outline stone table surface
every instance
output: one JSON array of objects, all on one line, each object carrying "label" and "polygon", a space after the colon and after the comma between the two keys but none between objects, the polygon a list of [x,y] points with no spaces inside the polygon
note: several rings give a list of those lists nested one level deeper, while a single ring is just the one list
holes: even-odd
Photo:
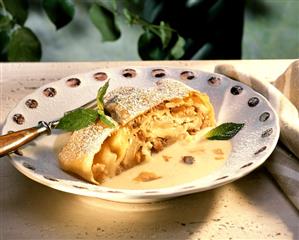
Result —
[{"label": "stone table surface", "polygon": [[[10,163],[8,157],[0,158],[0,239],[164,239],[299,239],[299,214],[281,191],[266,169],[262,166],[250,174],[234,182],[215,189],[162,202],[146,204],[134,204],[118,203],[61,192],[42,185],[27,178],[16,170]],[[75,62],[53,63],[6,63],[0,64],[0,112],[1,116],[0,127],[2,127],[8,113],[23,97],[45,84],[71,74],[112,66],[121,66],[125,67],[137,65],[150,66],[173,66],[199,69],[206,71],[213,71],[216,65],[222,63],[230,63],[240,70],[268,81],[273,81],[285,70],[292,60],[244,60],[240,61],[206,61],[138,62]]]}]

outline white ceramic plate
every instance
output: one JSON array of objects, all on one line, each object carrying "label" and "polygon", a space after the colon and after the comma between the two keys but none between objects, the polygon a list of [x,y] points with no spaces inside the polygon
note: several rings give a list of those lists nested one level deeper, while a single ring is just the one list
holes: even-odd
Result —
[{"label": "white ceramic plate", "polygon": [[58,165],[56,147],[61,132],[56,131],[50,136],[43,136],[23,149],[23,156],[12,154],[10,158],[13,165],[26,176],[40,183],[55,189],[76,194],[123,202],[150,202],[207,190],[233,181],[249,173],[262,164],[269,156],[276,146],[279,136],[279,129],[278,118],[270,104],[265,98],[245,85],[218,74],[204,72],[193,69],[167,68],[126,67],[124,68],[112,68],[100,69],[85,73],[70,76],[44,86],[22,99],[8,116],[3,130],[3,134],[9,131],[14,131],[34,126],[41,120],[48,121],[61,117],[65,111],[73,109],[94,98],[99,87],[109,78],[110,82],[110,90],[121,86],[152,87],[157,80],[165,77],[179,80],[192,87],[208,94],[216,112],[217,123],[230,122],[245,123],[245,127],[232,139],[233,150],[224,166],[207,176],[188,183],[167,188],[140,190],[115,189],[94,185],[81,180],[61,170]]}]

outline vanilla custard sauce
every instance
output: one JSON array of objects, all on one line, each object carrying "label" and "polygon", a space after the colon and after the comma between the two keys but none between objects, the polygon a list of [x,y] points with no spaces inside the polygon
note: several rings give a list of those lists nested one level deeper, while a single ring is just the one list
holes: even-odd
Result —
[{"label": "vanilla custard sauce", "polygon": [[[152,155],[152,159],[125,171],[120,174],[110,179],[106,179],[102,186],[114,188],[131,189],[141,189],[164,188],[186,183],[200,178],[209,174],[222,166],[232,150],[231,142],[227,140],[206,140],[203,136],[209,129],[205,129],[195,135],[177,142],[167,147],[158,153]],[[139,176],[148,175],[155,177],[143,180]],[[190,159],[193,161],[184,161],[184,159]],[[183,158],[187,156],[189,158]]]},{"label": "vanilla custard sauce", "polygon": [[[189,136],[187,139],[181,140],[167,147],[161,151],[152,155],[152,159],[125,171],[118,175],[112,178],[106,179],[102,186],[114,188],[131,189],[148,189],[169,187],[190,182],[199,178],[206,176],[222,166],[229,156],[232,149],[231,141],[227,140],[207,140],[202,136],[212,128],[205,128],[193,136]],[[70,136],[69,132],[58,136],[56,143],[55,149],[58,154],[62,147]],[[143,180],[139,178],[144,175],[154,176],[153,178]],[[184,161],[184,157],[188,156],[193,161]]]}]

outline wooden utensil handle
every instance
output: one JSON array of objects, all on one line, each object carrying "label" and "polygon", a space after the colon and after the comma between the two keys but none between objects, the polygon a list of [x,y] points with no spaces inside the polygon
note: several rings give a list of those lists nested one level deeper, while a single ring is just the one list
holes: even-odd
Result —
[{"label": "wooden utensil handle", "polygon": [[51,129],[47,123],[42,121],[40,122],[39,122],[38,126],[22,130],[15,132],[9,133],[0,137],[0,157],[2,157],[14,151],[15,151],[22,146],[30,142],[35,139],[39,136],[45,133],[49,134],[51,133]]}]

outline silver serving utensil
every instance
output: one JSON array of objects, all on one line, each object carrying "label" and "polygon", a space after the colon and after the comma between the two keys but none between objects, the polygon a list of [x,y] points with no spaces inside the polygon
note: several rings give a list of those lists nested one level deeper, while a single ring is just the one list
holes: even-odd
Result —
[{"label": "silver serving utensil", "polygon": [[[52,131],[58,124],[60,120],[59,118],[58,120],[52,121],[50,122],[40,121],[37,126],[30,128],[25,129],[18,131],[9,133],[5,135],[0,136],[0,157],[2,157],[17,150],[22,146],[30,142],[40,136],[44,134],[50,135]],[[72,111],[82,108],[86,109],[88,108],[92,108],[96,107],[96,99],[94,99],[75,109],[71,110]],[[64,114],[71,112],[69,111]]]}]

